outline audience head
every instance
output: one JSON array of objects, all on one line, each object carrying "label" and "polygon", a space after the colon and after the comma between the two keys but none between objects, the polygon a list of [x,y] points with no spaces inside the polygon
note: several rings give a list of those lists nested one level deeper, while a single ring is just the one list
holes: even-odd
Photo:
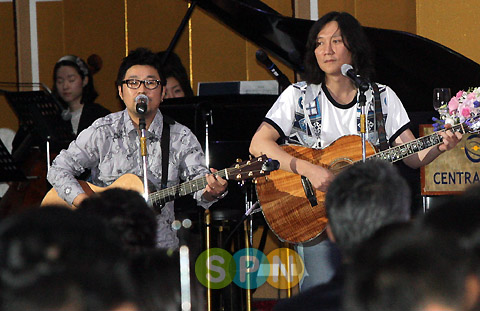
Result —
[{"label": "audience head", "polygon": [[117,188],[112,188],[96,194],[83,201],[81,205],[75,212],[83,214],[101,218],[121,242],[123,246],[128,253],[135,253],[154,248],[156,244],[156,235],[157,225],[155,213],[147,204],[144,198],[136,191]]},{"label": "audience head", "polygon": [[352,311],[374,311],[381,310],[398,311],[413,310],[417,311],[462,310],[468,310],[468,300],[465,290],[468,278],[467,253],[457,242],[454,238],[446,234],[425,230],[420,230],[409,223],[402,226],[394,225],[384,227],[376,232],[373,236],[362,244],[353,258],[352,264],[348,267],[345,291],[344,309]]},{"label": "audience head", "polygon": [[[163,67],[166,79],[166,94],[165,99],[169,98],[190,97],[194,96],[193,91],[191,87],[189,78],[186,70],[181,61],[180,57],[172,51],[168,56],[165,51],[160,51],[158,55],[161,61],[165,61]],[[164,59],[167,55],[168,59]]]},{"label": "audience head", "polygon": [[98,96],[98,94],[95,89],[92,75],[86,63],[80,58],[74,55],[65,55],[58,60],[54,67],[53,74],[54,85],[53,88],[53,92],[59,99],[59,100],[65,104],[69,104],[79,99],[82,104],[89,103],[93,103]]},{"label": "audience head", "polygon": [[127,310],[137,310],[134,304],[134,293],[131,280],[127,269],[127,262],[120,245],[119,241],[111,239],[104,224],[95,218],[80,215],[68,209],[57,207],[46,207],[41,209],[34,209],[4,219],[0,225],[0,298],[2,311],[20,310],[25,311],[59,310],[86,311],[92,310],[101,311],[111,311],[121,307]]},{"label": "audience head", "polygon": [[410,220],[410,191],[406,182],[393,165],[386,161],[374,159],[354,164],[343,171],[331,182],[326,195],[325,205],[329,222],[328,229],[345,257],[348,258],[360,243],[371,236],[376,230],[385,225]]},{"label": "audience head", "polygon": [[314,23],[309,32],[307,39],[305,59],[305,71],[302,75],[305,80],[309,83],[318,84],[324,82],[325,74],[320,68],[315,55],[315,51],[317,47],[317,37],[320,31],[330,22],[337,22],[344,44],[351,54],[352,60],[351,64],[358,74],[365,78],[372,79],[374,69],[373,62],[373,56],[368,39],[362,27],[355,17],[345,12],[329,12]]},{"label": "audience head", "polygon": [[473,184],[462,194],[451,198],[445,202],[428,210],[422,219],[420,217],[421,225],[422,225],[435,230],[439,230],[447,233],[455,235],[463,241],[462,243],[469,243],[469,239],[473,236],[480,227],[480,184]]},{"label": "audience head", "polygon": [[441,204],[430,209],[419,219],[417,224],[425,230],[429,230],[450,236],[456,238],[460,245],[468,251],[470,281],[467,290],[472,301],[472,304],[476,304],[475,310],[480,310],[480,233],[480,184],[476,183],[467,188],[465,192],[460,195],[455,196]]},{"label": "audience head", "polygon": [[180,277],[180,263],[178,251],[169,251],[162,249],[157,249],[152,251],[139,254],[133,257],[130,263],[130,268],[138,294],[138,298],[139,306],[142,311],[175,311],[180,310],[181,302]]}]

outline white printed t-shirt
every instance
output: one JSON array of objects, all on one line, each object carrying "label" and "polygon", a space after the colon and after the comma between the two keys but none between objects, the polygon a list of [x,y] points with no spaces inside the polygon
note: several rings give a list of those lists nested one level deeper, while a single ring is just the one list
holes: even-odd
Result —
[{"label": "white printed t-shirt", "polygon": [[[340,105],[333,98],[324,84],[315,85],[315,84],[308,85],[304,82],[299,82],[288,87],[279,97],[267,114],[264,121],[275,127],[281,137],[285,137],[288,143],[301,145],[314,148],[325,147],[342,136],[360,133],[360,126],[359,122],[360,112],[357,102],[357,98],[347,105]],[[404,131],[408,128],[410,120],[404,107],[400,100],[393,90],[387,86],[378,83],[381,103],[385,122],[386,137],[390,144]],[[378,145],[378,136],[376,130],[373,90],[370,86],[366,93],[367,105],[367,139],[376,146]]]}]

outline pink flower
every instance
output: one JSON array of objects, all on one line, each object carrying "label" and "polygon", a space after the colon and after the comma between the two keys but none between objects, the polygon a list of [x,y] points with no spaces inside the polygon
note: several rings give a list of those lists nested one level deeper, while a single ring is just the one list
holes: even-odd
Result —
[{"label": "pink flower", "polygon": [[458,108],[459,102],[458,98],[456,97],[452,97],[448,104],[449,112],[450,114]]},{"label": "pink flower", "polygon": [[457,99],[461,97],[462,97],[462,96],[464,92],[465,91],[461,90],[457,92],[456,97]]},{"label": "pink flower", "polygon": [[467,98],[461,105],[460,103],[459,108],[460,109],[464,107],[460,107],[462,105],[466,107],[473,107],[473,99],[468,97]]},{"label": "pink flower", "polygon": [[470,100],[472,100],[476,98],[476,94],[472,92],[473,93],[469,93],[467,96],[467,99]]},{"label": "pink flower", "polygon": [[471,112],[469,107],[464,107],[461,111],[462,116],[464,116],[466,118],[470,117],[470,114]]}]

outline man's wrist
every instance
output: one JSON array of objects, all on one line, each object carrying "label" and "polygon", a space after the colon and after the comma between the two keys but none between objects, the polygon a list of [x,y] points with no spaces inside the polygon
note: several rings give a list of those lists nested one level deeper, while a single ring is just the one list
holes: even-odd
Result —
[{"label": "man's wrist", "polygon": [[228,189],[225,190],[225,191],[218,196],[213,198],[217,199],[215,200],[220,200],[224,198],[228,193]]},{"label": "man's wrist", "polygon": [[447,150],[441,150],[440,147],[442,144],[440,144],[436,145],[436,147],[437,151],[441,154],[445,152]]}]

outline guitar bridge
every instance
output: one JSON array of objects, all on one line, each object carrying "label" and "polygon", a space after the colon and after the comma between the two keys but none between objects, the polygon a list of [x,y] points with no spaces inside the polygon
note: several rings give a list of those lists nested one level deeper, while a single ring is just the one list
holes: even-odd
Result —
[{"label": "guitar bridge", "polygon": [[315,191],[311,183],[306,176],[301,176],[301,180],[304,191],[306,196],[310,203],[312,207],[318,205],[317,199],[315,193]]}]

